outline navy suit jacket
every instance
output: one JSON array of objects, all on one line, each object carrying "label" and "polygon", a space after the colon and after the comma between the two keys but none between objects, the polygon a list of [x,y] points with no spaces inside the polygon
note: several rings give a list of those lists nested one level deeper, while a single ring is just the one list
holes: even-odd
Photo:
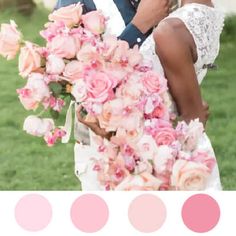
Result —
[{"label": "navy suit jacket", "polygon": [[[123,18],[126,25],[126,27],[122,33],[119,37],[119,38],[128,42],[131,48],[135,45],[142,45],[142,44],[151,32],[151,29],[148,33],[144,34],[134,25],[131,22],[133,18],[136,13],[136,10],[132,5],[129,0],[113,0],[120,12]],[[91,11],[96,10],[96,7],[93,1],[94,0],[58,0],[55,10],[61,7],[68,6],[68,5],[80,2],[84,4],[84,13]]]}]

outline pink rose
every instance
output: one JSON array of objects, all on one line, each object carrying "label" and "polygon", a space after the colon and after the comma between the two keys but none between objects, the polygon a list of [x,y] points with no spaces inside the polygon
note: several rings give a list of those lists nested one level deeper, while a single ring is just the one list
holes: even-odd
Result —
[{"label": "pink rose", "polygon": [[54,129],[54,121],[51,119],[42,119],[36,116],[32,115],[26,118],[24,122],[23,129],[25,131],[29,134],[30,134],[34,136],[42,137],[49,133],[50,131]]},{"label": "pink rose", "polygon": [[171,179],[171,184],[177,189],[175,190],[188,191],[201,191],[205,189],[207,185],[208,180],[210,176],[210,173],[208,168],[204,165],[200,163],[193,162],[184,160],[177,160],[174,165],[172,174]]},{"label": "pink rose", "polygon": [[11,21],[10,24],[3,24],[1,25],[0,40],[0,55],[1,55],[9,60],[14,59],[20,48],[21,33],[17,30],[17,26],[14,21]]},{"label": "pink rose", "polygon": [[86,78],[86,85],[88,93],[88,97],[91,99],[89,100],[100,103],[104,103],[105,102],[114,96],[113,87],[113,82],[106,73],[102,72],[95,72],[91,74]]},{"label": "pink rose", "polygon": [[61,74],[64,70],[65,68],[65,64],[62,58],[59,57],[54,55],[49,55],[47,59],[46,67],[46,71],[48,74],[57,75]]},{"label": "pink rose", "polygon": [[155,140],[158,146],[165,145],[169,146],[170,145],[176,140],[176,134],[174,129],[170,127],[163,127],[165,128],[160,128],[157,132],[154,138],[155,138]]},{"label": "pink rose", "polygon": [[151,71],[147,72],[146,72],[142,78],[142,82],[148,93],[162,93],[167,90],[167,83],[166,79],[165,79],[159,75],[155,72]]},{"label": "pink rose", "polygon": [[68,27],[72,27],[75,25],[79,24],[83,11],[82,5],[79,2],[78,4],[74,4],[64,7],[61,8],[55,11],[49,15],[49,20],[52,21],[58,22],[62,22]]},{"label": "pink rose", "polygon": [[31,73],[35,71],[41,67],[41,56],[39,52],[39,48],[35,45],[29,42],[26,42],[24,47],[21,48],[21,50],[19,58],[19,70],[20,74],[22,77],[26,77]]},{"label": "pink rose", "polygon": [[74,60],[70,62],[66,65],[65,70],[63,74],[66,78],[67,79],[71,82],[73,83],[82,78],[83,77],[84,69],[85,71],[84,64],[82,62],[75,60]]},{"label": "pink rose", "polygon": [[215,158],[211,156],[206,152],[200,151],[196,151],[195,153],[194,151],[192,158],[191,156],[191,161],[203,164],[207,167],[208,167],[211,173],[214,168],[216,164],[216,162]]},{"label": "pink rose", "polygon": [[102,34],[105,30],[105,24],[106,20],[101,11],[92,11],[82,16],[82,21],[84,25],[85,29],[86,29],[92,32],[93,34],[98,35]]},{"label": "pink rose", "polygon": [[25,88],[21,89],[17,89],[17,92],[19,96],[20,101],[26,110],[36,110],[38,108],[39,104],[39,102],[34,99],[34,92],[32,90]]},{"label": "pink rose", "polygon": [[78,50],[78,46],[73,36],[67,35],[58,35],[54,37],[51,42],[49,42],[47,46],[51,54],[53,54],[61,58],[70,59],[74,58],[75,57]]},{"label": "pink rose", "polygon": [[30,110],[34,110],[38,108],[39,103],[44,101],[44,99],[49,99],[50,97],[50,92],[48,87],[44,80],[44,78],[42,74],[34,73],[32,73],[28,79],[25,88],[17,90],[18,94],[19,94],[19,98],[25,109]]}]

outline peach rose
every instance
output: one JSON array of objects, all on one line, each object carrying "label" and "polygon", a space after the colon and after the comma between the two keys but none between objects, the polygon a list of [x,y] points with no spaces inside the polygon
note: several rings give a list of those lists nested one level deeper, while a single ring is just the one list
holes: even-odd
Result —
[{"label": "peach rose", "polygon": [[65,68],[65,64],[62,58],[59,57],[54,55],[49,55],[47,59],[46,67],[46,71],[48,74],[57,75],[61,74],[64,70]]},{"label": "peach rose", "polygon": [[101,115],[99,116],[98,117],[100,127],[106,129],[107,132],[114,131],[116,131],[119,126],[123,116],[122,114],[123,112],[123,101],[120,99],[114,99],[114,100],[106,102],[103,106]]},{"label": "peach rose", "polygon": [[55,125],[54,126],[54,121],[51,119],[42,119],[36,116],[32,115],[26,118],[24,122],[23,129],[25,131],[29,134],[34,135],[32,136],[42,137],[49,133],[50,131],[54,129]]},{"label": "peach rose", "polygon": [[85,28],[93,33],[93,34],[98,35],[102,34],[105,30],[105,24],[106,20],[101,11],[92,11],[84,15],[82,15],[82,21],[84,25]]},{"label": "peach rose", "polygon": [[57,35],[49,42],[47,46],[51,54],[53,54],[61,58],[70,59],[74,58],[75,57],[78,50],[78,46],[73,36],[65,35]]},{"label": "peach rose", "polygon": [[145,172],[139,175],[130,175],[126,178],[117,186],[115,190],[118,191],[155,191],[159,190],[160,187],[162,182],[158,179],[149,173]]},{"label": "peach rose", "polygon": [[17,26],[14,21],[10,21],[10,24],[3,24],[1,25],[0,40],[0,55],[1,55],[9,60],[14,59],[20,48],[21,33],[17,30]]},{"label": "peach rose", "polygon": [[55,11],[49,15],[49,20],[52,21],[58,22],[62,22],[68,27],[72,27],[80,22],[80,21],[83,11],[82,5],[79,2],[78,4],[74,4],[64,7],[61,8]]},{"label": "peach rose", "polygon": [[150,71],[146,73],[145,74],[142,79],[143,84],[145,88],[146,88],[149,93],[161,93],[167,90],[167,80],[160,76],[156,73],[152,71]]},{"label": "peach rose", "polygon": [[19,58],[19,71],[21,76],[23,77],[27,77],[30,73],[35,71],[41,67],[41,56],[38,49],[39,49],[37,46],[29,42],[26,42],[24,47],[21,48],[21,50]]},{"label": "peach rose", "polygon": [[209,170],[206,166],[202,164],[184,160],[177,160],[174,165],[172,174],[171,179],[171,183],[177,190],[186,191],[201,191],[205,189],[207,185],[207,182],[210,176],[210,174]]}]

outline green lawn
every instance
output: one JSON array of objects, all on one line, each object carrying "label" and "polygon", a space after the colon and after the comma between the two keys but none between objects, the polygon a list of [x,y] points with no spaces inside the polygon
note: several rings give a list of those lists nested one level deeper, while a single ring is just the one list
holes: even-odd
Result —
[{"label": "green lawn", "polygon": [[[80,188],[80,185],[73,173],[73,139],[69,145],[58,145],[53,148],[47,148],[42,140],[25,134],[22,130],[23,121],[27,113],[22,107],[18,101],[15,89],[24,86],[24,81],[17,74],[16,60],[10,63],[0,58],[0,154],[0,190],[75,190]],[[211,117],[208,124],[208,134],[212,141],[219,163],[223,185],[226,190],[236,190],[236,140],[234,136],[236,132],[236,72],[235,56],[236,54],[236,46],[231,43],[223,43],[220,56],[216,63],[219,65],[219,70],[210,72],[208,77],[203,84],[203,94],[205,99],[209,102],[211,109]],[[38,33],[46,21],[46,17],[47,13],[41,10],[37,10],[31,18],[25,18],[11,12],[0,13],[0,23],[9,19],[11,15],[22,28],[27,39],[32,40],[38,43],[42,42]]]}]

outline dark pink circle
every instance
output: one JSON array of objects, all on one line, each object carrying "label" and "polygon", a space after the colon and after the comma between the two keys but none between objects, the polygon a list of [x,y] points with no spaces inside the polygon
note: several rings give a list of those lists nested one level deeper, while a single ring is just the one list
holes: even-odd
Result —
[{"label": "dark pink circle", "polygon": [[106,224],[108,220],[109,214],[108,206],[107,205],[103,199],[96,195],[92,194],[86,194],[76,199],[71,208],[71,217],[72,221],[76,228],[86,233],[93,233],[98,231],[102,229]]},{"label": "dark pink circle", "polygon": [[36,194],[29,194],[31,195],[27,195],[20,199],[15,208],[15,218],[18,224],[24,229],[28,231],[33,231],[33,232],[42,230],[47,227],[51,220],[52,216],[52,209],[50,204],[47,199],[40,195]]},{"label": "dark pink circle", "polygon": [[211,231],[218,223],[220,218],[220,208],[216,200],[210,196],[205,194],[197,194],[187,199],[187,200],[184,204],[182,210],[182,218],[185,225],[191,230],[198,233],[203,233]]}]

